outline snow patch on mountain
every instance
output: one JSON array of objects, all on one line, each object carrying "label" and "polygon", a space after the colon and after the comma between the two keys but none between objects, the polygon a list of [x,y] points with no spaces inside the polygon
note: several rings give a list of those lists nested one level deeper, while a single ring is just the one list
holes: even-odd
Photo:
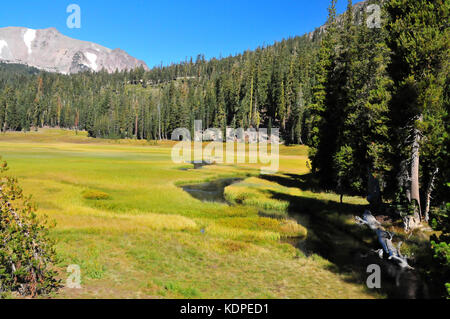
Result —
[{"label": "snow patch on mountain", "polygon": [[8,43],[4,40],[0,40],[0,56],[4,48],[8,48]]},{"label": "snow patch on mountain", "polygon": [[4,49],[2,48],[8,47],[8,43],[4,40],[0,40],[0,52]]},{"label": "snow patch on mountain", "polygon": [[24,40],[26,47],[27,45],[28,50],[28,54],[30,55],[32,54],[32,50],[31,46],[33,41],[35,40],[36,36],[36,30],[31,29],[27,29],[25,33],[24,34]]},{"label": "snow patch on mountain", "polygon": [[0,59],[9,59],[11,58],[11,54],[9,46],[7,41],[2,39],[0,41]]},{"label": "snow patch on mountain", "polygon": [[89,52],[86,52],[85,55],[87,59],[88,59],[90,63],[89,67],[95,71],[99,70],[98,69],[98,66],[96,62],[97,60],[97,55],[94,54]]},{"label": "snow patch on mountain", "polygon": [[0,62],[11,63],[16,63],[31,66],[46,71],[67,74],[71,74],[88,71],[97,72],[103,70],[107,72],[112,73],[116,71],[131,70],[142,66],[145,70],[149,69],[145,62],[134,58],[124,51],[118,49],[112,50],[95,43],[74,39],[61,34],[57,29],[53,28],[36,30],[22,27],[7,27],[5,28],[0,28]]}]

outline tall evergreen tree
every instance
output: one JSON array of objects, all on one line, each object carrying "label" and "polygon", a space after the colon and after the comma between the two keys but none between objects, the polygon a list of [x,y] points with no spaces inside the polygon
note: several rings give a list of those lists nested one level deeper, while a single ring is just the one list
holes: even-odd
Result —
[{"label": "tall evergreen tree", "polygon": [[327,137],[322,136],[323,128],[327,123],[324,114],[326,111],[329,99],[329,91],[330,79],[333,68],[334,58],[335,41],[337,32],[336,25],[336,0],[332,0],[330,5],[326,32],[321,42],[321,46],[319,52],[319,59],[316,65],[315,76],[315,85],[313,89],[313,98],[312,102],[309,106],[311,132],[310,133],[310,147],[309,154],[312,164],[312,169],[315,174],[318,170],[322,176],[327,176],[326,167],[329,163],[322,150],[328,147],[328,142]]},{"label": "tall evergreen tree", "polygon": [[[389,72],[394,82],[392,101],[390,107],[392,121],[391,134],[394,152],[392,156],[393,173],[392,180],[397,179],[396,190],[410,202],[412,206],[411,215],[405,216],[405,227],[411,227],[420,222],[424,206],[422,189],[424,189],[423,180],[432,181],[433,175],[439,168],[432,159],[432,154],[438,154],[442,147],[442,139],[436,136],[442,136],[444,107],[444,87],[448,72],[449,48],[449,29],[447,24],[450,2],[442,0],[419,0],[415,1],[399,0],[390,0],[386,5],[389,18],[387,29],[389,35],[387,43],[392,52],[392,59],[389,65]],[[423,178],[421,183],[420,177],[421,173]],[[436,134],[435,130],[441,131]]]}]

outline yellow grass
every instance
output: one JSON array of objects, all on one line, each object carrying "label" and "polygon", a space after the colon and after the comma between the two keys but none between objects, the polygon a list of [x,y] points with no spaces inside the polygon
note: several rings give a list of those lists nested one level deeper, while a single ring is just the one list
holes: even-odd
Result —
[{"label": "yellow grass", "polygon": [[[346,274],[332,272],[329,262],[316,256],[306,257],[297,249],[279,241],[285,237],[306,236],[307,230],[301,225],[284,217],[275,219],[259,216],[260,208],[285,210],[288,203],[272,198],[270,191],[278,191],[293,195],[319,196],[315,193],[287,187],[259,178],[259,165],[253,164],[208,166],[198,170],[180,170],[181,166],[192,167],[188,164],[180,165],[170,161],[173,142],[119,141],[89,139],[85,132],[47,129],[37,132],[0,134],[0,154],[9,163],[11,175],[17,176],[26,193],[32,194],[39,208],[38,213],[56,221],[57,225],[50,235],[57,240],[57,251],[62,260],[58,265],[62,280],[67,277],[65,270],[69,264],[79,264],[82,271],[82,290],[65,288],[52,297],[61,298],[322,298],[373,298],[373,294],[364,288],[364,283],[350,283]],[[243,205],[230,206],[225,204],[200,202],[176,185],[234,176],[241,176],[247,179],[226,189],[226,195],[232,202],[243,196]],[[281,173],[302,174],[307,173],[307,147],[282,147],[280,159]],[[336,194],[321,194],[331,201],[337,200]]]}]

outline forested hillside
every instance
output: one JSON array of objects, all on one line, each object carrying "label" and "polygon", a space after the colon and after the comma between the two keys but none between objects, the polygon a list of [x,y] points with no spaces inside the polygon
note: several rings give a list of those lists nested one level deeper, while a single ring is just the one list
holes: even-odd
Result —
[{"label": "forested hillside", "polygon": [[[8,64],[0,66],[0,89],[2,93],[0,113],[0,126],[2,130],[27,130],[38,127],[47,126],[87,130],[92,137],[153,139],[168,138],[175,128],[184,127],[192,129],[194,120],[202,119],[204,127],[279,127],[286,143],[312,144],[314,124],[311,114],[313,110],[313,89],[318,79],[317,64],[318,50],[325,26],[312,33],[285,40],[234,56],[206,61],[203,55],[175,65],[156,67],[146,73],[143,68],[128,72],[120,72],[110,75],[105,72],[93,73],[86,72],[78,75],[67,76],[59,74],[28,72],[32,76],[26,76],[26,72],[13,72]],[[355,8],[356,17],[354,22],[361,26],[362,4]],[[372,43],[376,42],[381,31],[375,30],[370,35]],[[340,26],[343,19],[339,16]],[[370,45],[365,49],[370,50]]]},{"label": "forested hillside", "polygon": [[[194,119],[201,119],[206,127],[221,127],[225,125],[240,127],[281,126],[288,142],[299,143],[308,136],[307,131],[301,132],[305,126],[303,113],[311,98],[310,94],[313,83],[312,69],[317,45],[305,36],[286,40],[271,46],[224,59],[207,61],[201,56],[186,62],[166,67],[157,67],[146,73],[143,69],[109,75],[105,72],[80,74],[70,76],[47,73],[31,76],[19,75],[1,71],[1,88],[2,92],[0,122],[2,130],[27,130],[33,127],[55,126],[88,130],[91,136],[98,137],[151,139],[167,138],[176,127],[192,127]],[[159,129],[159,120],[161,124],[161,135]]]}]

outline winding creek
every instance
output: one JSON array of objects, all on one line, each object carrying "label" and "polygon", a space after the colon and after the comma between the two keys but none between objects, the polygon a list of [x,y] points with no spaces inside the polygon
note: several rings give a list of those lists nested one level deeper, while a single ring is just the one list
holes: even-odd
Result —
[{"label": "winding creek", "polygon": [[[416,270],[403,270],[396,265],[385,259],[380,259],[378,255],[373,252],[373,248],[363,242],[358,238],[335,224],[317,215],[305,213],[296,213],[290,212],[289,216],[308,229],[308,235],[306,239],[292,238],[281,239],[283,243],[291,244],[300,250],[307,256],[317,254],[330,261],[333,265],[329,270],[338,273],[348,275],[349,281],[365,285],[368,275],[367,266],[373,264],[379,265],[381,269],[381,288],[379,292],[389,298],[400,299],[434,298],[426,283]],[[185,185],[181,188],[195,198],[202,201],[210,202],[227,203],[223,192],[227,186],[242,181],[242,178],[229,178],[191,185]]]}]

